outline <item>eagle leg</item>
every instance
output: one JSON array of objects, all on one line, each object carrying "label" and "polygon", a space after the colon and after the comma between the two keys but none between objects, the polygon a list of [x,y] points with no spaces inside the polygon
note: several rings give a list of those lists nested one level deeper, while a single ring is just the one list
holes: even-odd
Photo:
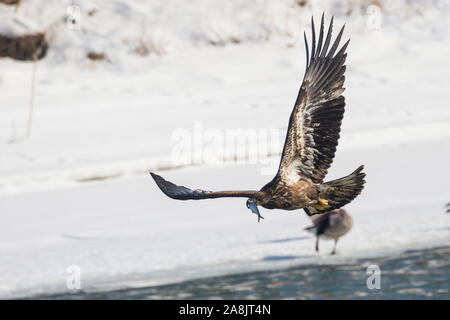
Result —
[{"label": "eagle leg", "polygon": [[319,197],[316,204],[312,205],[318,210],[323,210],[327,207],[328,203],[328,200],[323,198],[321,198]]}]

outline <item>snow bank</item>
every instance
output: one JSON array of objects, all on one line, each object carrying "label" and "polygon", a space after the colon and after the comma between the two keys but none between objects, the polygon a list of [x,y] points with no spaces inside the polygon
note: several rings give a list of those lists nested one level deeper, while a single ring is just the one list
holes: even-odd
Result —
[{"label": "snow bank", "polygon": [[[189,48],[196,48],[208,46],[221,46],[253,42],[258,43],[276,39],[291,45],[302,41],[302,33],[305,28],[309,28],[310,14],[315,14],[318,20],[322,12],[335,15],[339,22],[347,21],[353,28],[380,27],[402,32],[405,40],[411,40],[411,35],[418,35],[440,37],[447,34],[448,21],[444,17],[449,7],[449,2],[441,0],[415,1],[402,0],[358,1],[332,1],[322,0],[305,2],[288,0],[283,1],[247,0],[220,1],[198,0],[187,1],[167,0],[142,1],[134,0],[91,1],[85,0],[73,1],[69,0],[23,0],[16,13],[15,7],[7,6],[0,6],[0,31],[17,32],[18,25],[11,26],[10,20],[18,20],[48,34],[51,45],[52,63],[63,62],[82,63],[89,51],[106,53],[110,62],[114,64],[131,64],[138,55],[157,54],[178,54]],[[373,3],[381,5],[380,18],[374,10]],[[409,21],[407,30],[403,30],[405,20]],[[439,21],[439,25],[427,23],[431,20]]]}]

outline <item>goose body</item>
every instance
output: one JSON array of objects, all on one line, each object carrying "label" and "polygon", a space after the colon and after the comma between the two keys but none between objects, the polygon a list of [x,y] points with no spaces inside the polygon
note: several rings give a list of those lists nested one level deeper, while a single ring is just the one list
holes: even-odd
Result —
[{"label": "goose body", "polygon": [[316,235],[316,245],[315,250],[319,252],[319,238],[324,238],[330,240],[334,240],[334,246],[332,254],[336,254],[336,246],[339,239],[350,231],[353,225],[353,218],[348,214],[346,210],[342,209],[338,209],[327,213],[312,217],[313,222],[313,226],[306,228],[306,230],[311,232]]}]

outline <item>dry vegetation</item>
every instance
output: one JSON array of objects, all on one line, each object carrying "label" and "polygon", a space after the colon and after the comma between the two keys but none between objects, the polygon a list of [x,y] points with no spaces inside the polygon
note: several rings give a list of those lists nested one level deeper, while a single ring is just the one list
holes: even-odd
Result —
[{"label": "dry vegetation", "polygon": [[10,57],[17,60],[27,61],[32,60],[37,60],[42,59],[46,55],[48,47],[48,43],[46,37],[44,33],[33,34],[25,35],[13,38],[4,35],[0,35],[0,57]]},{"label": "dry vegetation", "polygon": [[0,0],[0,3],[2,3],[6,5],[19,5],[21,0]]},{"label": "dry vegetation", "polygon": [[98,61],[105,60],[106,56],[106,54],[102,52],[89,51],[87,54],[87,58],[94,61]]}]

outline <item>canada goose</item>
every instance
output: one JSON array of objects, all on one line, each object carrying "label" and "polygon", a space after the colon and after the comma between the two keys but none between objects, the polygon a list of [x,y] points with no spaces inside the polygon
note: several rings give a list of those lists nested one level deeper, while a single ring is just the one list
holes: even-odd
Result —
[{"label": "canada goose", "polygon": [[330,254],[336,254],[336,246],[339,238],[348,233],[352,227],[353,223],[352,217],[343,209],[338,209],[327,213],[312,217],[313,223],[313,226],[304,229],[316,235],[316,245],[315,249],[317,253],[319,250],[319,237],[322,237],[326,239],[330,239],[334,240],[334,245],[333,250]]}]

